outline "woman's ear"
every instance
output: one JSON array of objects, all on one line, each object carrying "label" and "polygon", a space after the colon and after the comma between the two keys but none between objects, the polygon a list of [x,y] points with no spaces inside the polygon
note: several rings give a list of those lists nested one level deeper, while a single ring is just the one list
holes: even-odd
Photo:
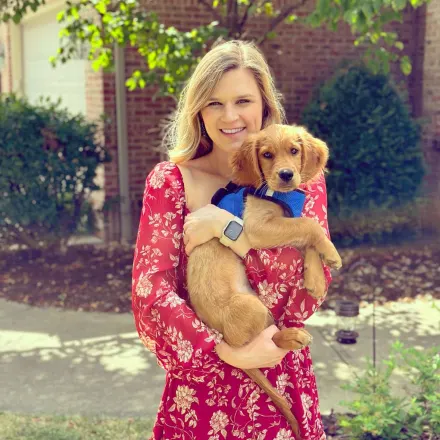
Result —
[{"label": "woman's ear", "polygon": [[300,131],[299,135],[302,141],[302,153],[301,176],[303,184],[311,180],[324,170],[328,160],[329,154],[329,150],[325,142],[313,136],[303,127],[297,127]]},{"label": "woman's ear", "polygon": [[259,164],[258,153],[260,146],[260,134],[253,134],[248,136],[238,151],[234,153],[231,158],[230,163],[232,170],[232,176],[233,182],[241,186],[251,186],[257,188],[263,184],[262,175]]}]

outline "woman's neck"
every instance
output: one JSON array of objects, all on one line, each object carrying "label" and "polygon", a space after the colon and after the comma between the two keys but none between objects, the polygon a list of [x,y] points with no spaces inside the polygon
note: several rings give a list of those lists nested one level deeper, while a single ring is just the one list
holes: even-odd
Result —
[{"label": "woman's neck", "polygon": [[230,155],[224,152],[217,148],[213,148],[213,150],[206,156],[206,160],[213,174],[216,174],[225,178],[226,179],[230,180],[232,175],[232,171],[229,163],[229,159]]}]

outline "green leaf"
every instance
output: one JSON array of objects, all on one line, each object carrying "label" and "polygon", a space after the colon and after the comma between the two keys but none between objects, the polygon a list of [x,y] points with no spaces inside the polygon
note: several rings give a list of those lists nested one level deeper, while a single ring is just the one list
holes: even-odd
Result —
[{"label": "green leaf", "polygon": [[23,15],[21,12],[16,12],[12,18],[12,19],[15,24],[19,24]]},{"label": "green leaf", "polygon": [[407,0],[393,0],[392,4],[394,9],[398,11],[405,9],[407,2]]},{"label": "green leaf", "polygon": [[97,3],[96,2],[95,7],[96,11],[102,15],[105,15],[107,11],[107,9],[105,3],[102,1],[101,1]]},{"label": "green leaf", "polygon": [[292,14],[288,16],[285,20],[286,23],[291,23],[297,20],[298,18],[298,16],[294,14]]},{"label": "green leaf", "polygon": [[277,35],[278,34],[274,31],[271,31],[266,34],[266,38],[269,40],[275,39]]},{"label": "green leaf", "polygon": [[273,7],[272,2],[268,2],[264,4],[264,10],[265,14],[269,17],[273,17],[274,15],[274,11]]},{"label": "green leaf", "polygon": [[410,75],[412,71],[412,67],[411,62],[408,56],[403,56],[400,61],[400,64],[401,70],[406,76]]}]

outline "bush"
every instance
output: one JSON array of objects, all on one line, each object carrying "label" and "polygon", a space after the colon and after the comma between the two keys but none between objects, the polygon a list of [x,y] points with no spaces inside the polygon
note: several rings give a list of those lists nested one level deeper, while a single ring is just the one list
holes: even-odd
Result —
[{"label": "bush", "polygon": [[87,201],[89,193],[100,188],[93,182],[98,165],[110,161],[110,156],[98,139],[98,125],[86,121],[82,115],[72,116],[65,110],[59,108],[59,103],[54,104],[47,101],[37,105],[32,105],[24,99],[11,95],[1,95],[0,100],[0,172],[0,240],[4,243],[16,243],[23,244],[32,249],[43,248],[64,249],[68,239],[73,234],[85,228],[93,227],[92,210]]},{"label": "bush", "polygon": [[434,233],[431,229],[421,221],[421,213],[427,210],[429,206],[429,199],[425,198],[417,198],[413,202],[402,205],[391,210],[387,208],[373,208],[367,212],[359,211],[355,211],[343,217],[330,216],[329,221],[329,225],[332,240],[340,247],[360,245],[366,242],[377,244],[395,244],[402,240],[406,241],[420,238],[423,234],[428,235]]},{"label": "bush", "polygon": [[387,77],[370,73],[367,69],[361,66],[352,66],[341,70],[332,78],[316,91],[312,100],[304,110],[301,123],[307,127],[316,136],[326,141],[330,148],[329,171],[327,178],[329,214],[342,219],[349,217],[354,212],[363,212],[367,214],[375,208],[393,210],[397,207],[410,204],[420,193],[420,186],[425,172],[420,145],[420,127],[411,117],[404,102]]},{"label": "bush", "polygon": [[[400,440],[418,438],[440,432],[440,347],[434,347],[428,350],[420,351],[413,348],[405,348],[400,342],[396,342],[393,346],[388,360],[384,361],[384,370],[374,369],[371,363],[363,376],[357,378],[353,384],[344,386],[344,388],[359,394],[359,398],[349,403],[343,403],[355,414],[351,417],[343,417],[339,420],[340,424],[351,439],[373,440],[377,439]],[[390,384],[390,378],[397,368],[402,368],[405,376],[415,389],[408,397],[399,398],[392,395]]]}]

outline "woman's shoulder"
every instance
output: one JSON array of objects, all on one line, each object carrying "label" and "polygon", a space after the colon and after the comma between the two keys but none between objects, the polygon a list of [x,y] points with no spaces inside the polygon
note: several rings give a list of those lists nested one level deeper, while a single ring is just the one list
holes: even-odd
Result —
[{"label": "woman's shoulder", "polygon": [[166,180],[181,179],[181,174],[180,170],[175,163],[168,161],[163,161],[156,164],[147,176],[147,180],[157,179]]},{"label": "woman's shoulder", "polygon": [[169,176],[174,177],[182,181],[185,180],[190,180],[197,172],[199,167],[197,161],[193,161],[177,164],[173,162],[169,161],[163,161],[155,165],[149,176],[156,175]]},{"label": "woman's shoulder", "polygon": [[164,161],[156,164],[149,173],[146,180],[146,188],[148,192],[155,191],[167,191],[172,190],[176,192],[183,193],[183,179],[180,171],[174,162]]}]

